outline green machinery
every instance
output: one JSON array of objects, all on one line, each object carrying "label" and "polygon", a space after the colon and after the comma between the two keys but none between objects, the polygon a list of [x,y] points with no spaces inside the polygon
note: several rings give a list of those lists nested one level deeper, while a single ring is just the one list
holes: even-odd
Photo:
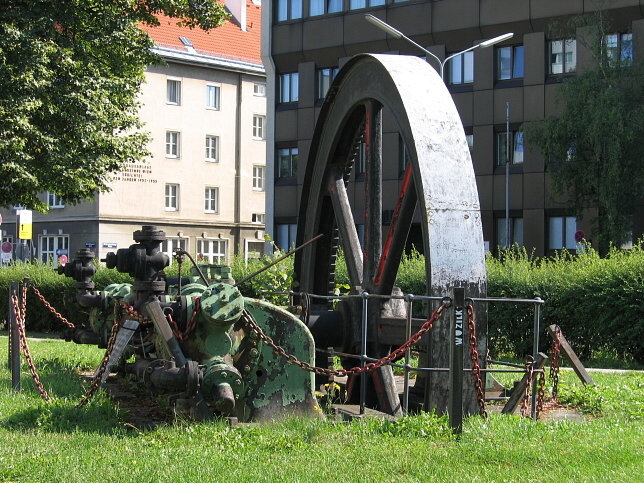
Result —
[{"label": "green machinery", "polygon": [[80,250],[75,260],[60,268],[58,272],[77,280],[77,303],[90,309],[88,326],[71,330],[65,335],[68,340],[111,348],[110,370],[132,375],[156,393],[168,393],[177,410],[199,419],[208,419],[216,415],[236,418],[240,421],[264,420],[295,413],[317,414],[313,375],[287,363],[266,344],[252,327],[256,326],[277,344],[299,359],[311,363],[314,359],[314,343],[310,332],[297,317],[285,310],[265,301],[243,297],[230,277],[230,268],[221,266],[204,266],[209,278],[195,271],[185,279],[165,279],[162,269],[169,264],[169,257],[159,250],[166,234],[153,226],[144,226],[133,234],[136,244],[107,255],[105,261],[108,267],[132,275],[134,284],[112,284],[96,292],[91,277],[95,273],[94,254],[86,249]]}]

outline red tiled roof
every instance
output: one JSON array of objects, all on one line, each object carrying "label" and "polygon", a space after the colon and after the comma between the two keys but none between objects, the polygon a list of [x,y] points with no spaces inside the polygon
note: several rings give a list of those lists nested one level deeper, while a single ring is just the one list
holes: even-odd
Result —
[{"label": "red tiled roof", "polygon": [[186,37],[191,41],[195,50],[201,54],[238,60],[256,64],[262,64],[260,53],[261,21],[261,6],[254,3],[250,0],[246,0],[246,31],[241,30],[237,20],[232,17],[222,26],[212,30],[206,31],[198,27],[192,29],[177,26],[177,19],[162,15],[158,16],[160,26],[140,25],[140,28],[149,34],[156,46],[184,52],[190,52],[178,37]]}]

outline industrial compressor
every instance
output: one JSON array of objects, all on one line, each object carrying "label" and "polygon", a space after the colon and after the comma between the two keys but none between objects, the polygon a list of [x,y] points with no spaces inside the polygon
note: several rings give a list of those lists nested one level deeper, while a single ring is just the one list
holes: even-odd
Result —
[{"label": "industrial compressor", "polygon": [[169,265],[169,257],[159,249],[166,233],[148,224],[134,232],[135,245],[108,253],[104,261],[108,267],[133,276],[134,283],[112,284],[97,292],[91,279],[96,270],[95,255],[88,249],[79,250],[75,259],[58,269],[59,273],[76,280],[78,305],[89,309],[88,326],[68,330],[64,337],[77,343],[94,344],[111,349],[110,366],[113,371],[132,375],[155,393],[167,393],[176,410],[193,418],[204,420],[214,416],[233,417],[241,421],[272,419],[285,414],[318,414],[313,375],[287,363],[272,350],[251,327],[258,326],[263,334],[301,361],[314,363],[314,343],[308,328],[293,314],[266,301],[244,297],[235,286],[227,266],[207,266],[208,278],[196,271],[184,279],[166,278],[162,270]]}]

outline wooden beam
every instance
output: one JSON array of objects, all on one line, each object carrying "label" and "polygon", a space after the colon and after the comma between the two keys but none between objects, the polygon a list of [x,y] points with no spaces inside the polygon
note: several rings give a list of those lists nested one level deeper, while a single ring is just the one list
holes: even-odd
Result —
[{"label": "wooden beam", "polygon": [[[508,401],[502,410],[502,414],[512,414],[516,409],[525,394],[525,391],[528,380],[528,374],[526,373],[519,383],[514,386]],[[539,352],[536,359],[533,364],[533,369],[543,369],[545,363],[548,358],[546,354]],[[538,377],[538,374],[533,374],[533,377]]]},{"label": "wooden beam", "polygon": [[586,385],[594,386],[595,382],[586,370],[559,328],[556,324],[548,325],[548,331],[552,338],[555,339],[557,329],[559,329],[560,343],[560,352],[563,353],[570,362],[575,372],[583,383]]}]

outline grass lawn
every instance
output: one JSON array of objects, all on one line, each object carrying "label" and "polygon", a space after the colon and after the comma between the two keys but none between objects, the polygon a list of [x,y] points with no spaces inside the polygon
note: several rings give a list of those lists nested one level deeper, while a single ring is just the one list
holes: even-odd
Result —
[{"label": "grass lawn", "polygon": [[145,432],[126,427],[112,402],[101,392],[84,409],[73,408],[85,390],[74,371],[92,369],[101,361],[102,350],[58,341],[30,341],[30,347],[44,385],[54,402],[41,401],[25,366],[22,378],[22,393],[15,395],[10,388],[10,375],[7,369],[7,337],[0,337],[0,481],[225,481],[429,481],[600,481],[639,482],[644,480],[644,373],[631,372],[610,374],[592,373],[598,386],[583,389],[572,371],[561,372],[560,399],[589,413],[585,421],[534,422],[514,416],[491,415],[487,421],[477,417],[466,420],[462,436],[457,440],[451,435],[446,419],[426,414],[404,418],[397,423],[374,420],[341,424],[330,421],[293,419],[264,425],[242,425],[231,428],[223,423],[198,424],[184,421]]}]

